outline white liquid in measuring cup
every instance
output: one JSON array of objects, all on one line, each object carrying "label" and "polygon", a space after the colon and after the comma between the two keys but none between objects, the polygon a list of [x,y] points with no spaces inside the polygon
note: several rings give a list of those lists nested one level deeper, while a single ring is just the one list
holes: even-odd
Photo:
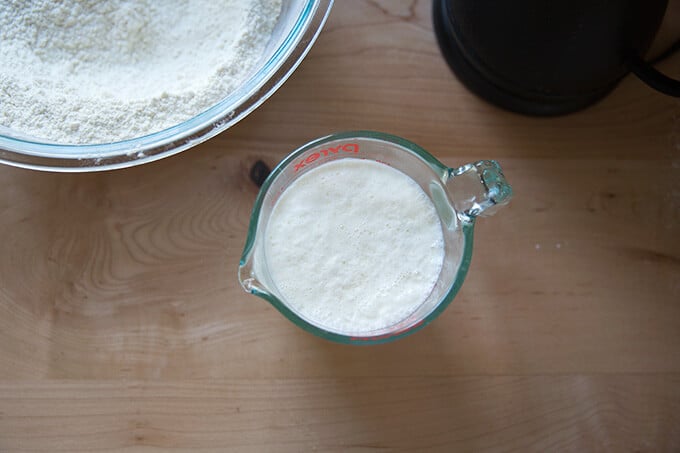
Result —
[{"label": "white liquid in measuring cup", "polygon": [[416,182],[402,172],[375,161],[347,158],[324,164],[308,172],[292,183],[283,193],[272,211],[265,240],[265,253],[269,271],[286,304],[314,324],[339,333],[358,334],[388,327],[405,319],[426,300],[439,276],[444,256],[444,242],[440,222],[432,202]]}]

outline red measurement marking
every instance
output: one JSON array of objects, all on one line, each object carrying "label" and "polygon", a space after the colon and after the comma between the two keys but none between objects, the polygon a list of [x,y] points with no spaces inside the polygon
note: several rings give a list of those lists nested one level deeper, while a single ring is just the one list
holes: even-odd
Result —
[{"label": "red measurement marking", "polygon": [[304,157],[296,163],[295,162],[294,172],[306,167],[307,165],[312,163],[318,159],[322,156],[327,157],[333,154],[337,154],[341,151],[349,153],[359,153],[359,145],[355,143],[349,143],[347,144],[342,144],[335,147],[330,147],[319,151],[315,151],[308,155]]}]

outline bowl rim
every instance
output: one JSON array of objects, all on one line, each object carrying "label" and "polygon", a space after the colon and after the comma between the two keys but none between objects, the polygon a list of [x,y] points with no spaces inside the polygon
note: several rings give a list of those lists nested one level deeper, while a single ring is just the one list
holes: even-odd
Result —
[{"label": "bowl rim", "polygon": [[0,163],[23,168],[57,172],[90,172],[124,168],[154,161],[177,154],[211,138],[239,122],[269,98],[291,75],[309,51],[316,40],[328,17],[334,0],[308,0],[304,5],[301,13],[291,30],[271,56],[259,70],[248,78],[239,88],[211,107],[181,123],[147,135],[110,143],[74,145],[43,142],[6,136],[0,133]]}]

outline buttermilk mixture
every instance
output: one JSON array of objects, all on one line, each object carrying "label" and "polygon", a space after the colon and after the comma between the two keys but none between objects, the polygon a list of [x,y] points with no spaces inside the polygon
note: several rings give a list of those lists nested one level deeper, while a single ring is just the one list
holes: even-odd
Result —
[{"label": "buttermilk mixture", "polygon": [[410,316],[428,297],[439,277],[444,257],[444,241],[440,221],[432,201],[416,182],[405,174],[384,164],[368,160],[345,158],[320,165],[304,174],[286,189],[276,203],[269,219],[265,239],[266,263],[272,279],[288,305],[313,324],[344,334],[361,334],[392,326]]}]

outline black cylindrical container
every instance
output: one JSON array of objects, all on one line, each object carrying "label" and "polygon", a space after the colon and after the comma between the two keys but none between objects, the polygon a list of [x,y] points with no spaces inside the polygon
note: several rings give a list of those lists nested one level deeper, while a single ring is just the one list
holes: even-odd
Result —
[{"label": "black cylindrical container", "polygon": [[[584,108],[607,94],[627,74],[639,66],[659,27],[667,5],[666,0],[434,0],[433,8],[435,29],[442,52],[455,73],[468,88],[483,98],[506,109],[532,115],[559,115]],[[671,94],[677,83],[671,80],[667,92]]]}]

